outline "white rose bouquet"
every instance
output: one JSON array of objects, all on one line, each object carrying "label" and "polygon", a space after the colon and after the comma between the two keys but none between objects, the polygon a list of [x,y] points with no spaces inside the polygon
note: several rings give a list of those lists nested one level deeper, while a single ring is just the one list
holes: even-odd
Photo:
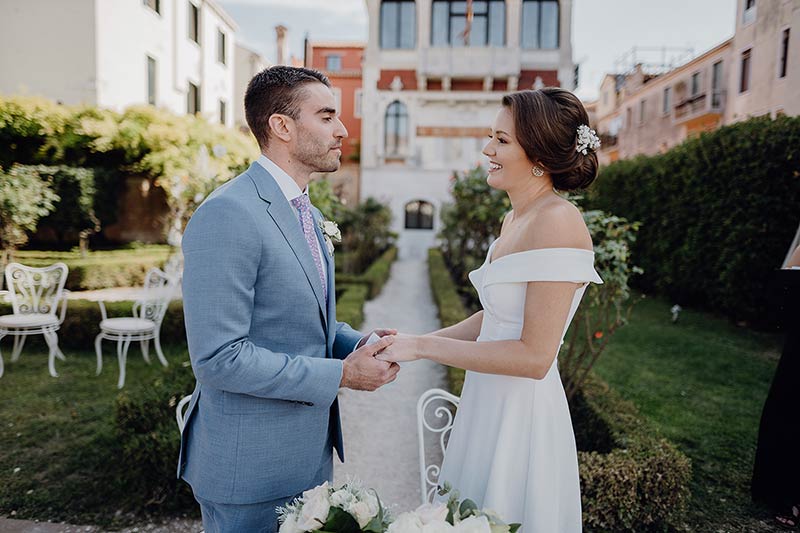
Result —
[{"label": "white rose bouquet", "polygon": [[304,492],[300,498],[286,506],[278,509],[280,525],[279,533],[301,533],[317,531],[331,533],[356,533],[361,532],[382,533],[387,530],[389,523],[389,516],[373,489],[365,489],[358,481],[351,481],[336,490],[328,482]]},{"label": "white rose bouquet", "polygon": [[394,519],[384,510],[376,493],[371,489],[364,489],[358,482],[350,482],[335,490],[326,483],[303,493],[302,497],[286,507],[279,509],[280,533],[303,533],[315,531],[323,533],[516,533],[522,524],[505,524],[496,513],[489,510],[479,510],[472,500],[459,501],[457,492],[451,492],[451,488],[447,483],[439,492],[440,496],[450,495],[447,503],[423,504],[415,510],[401,513]]}]

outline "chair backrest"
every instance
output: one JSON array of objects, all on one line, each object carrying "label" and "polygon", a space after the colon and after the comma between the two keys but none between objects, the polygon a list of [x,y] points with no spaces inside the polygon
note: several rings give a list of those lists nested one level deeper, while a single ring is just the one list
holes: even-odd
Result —
[{"label": "chair backrest", "polygon": [[189,403],[193,395],[185,395],[179,402],[176,407],[176,421],[180,432],[182,433],[185,426],[185,410]]},{"label": "chair backrest", "polygon": [[[460,398],[444,390],[436,388],[429,390],[422,394],[417,403],[417,416],[420,468],[421,494],[423,503],[431,502],[436,492],[441,466],[440,462],[443,457],[448,439],[453,425],[455,412],[459,404]],[[438,443],[434,441],[432,445],[426,446],[426,437],[427,433],[432,433],[431,439],[437,438]]]},{"label": "chair backrest", "polygon": [[64,263],[58,262],[46,267],[30,267],[13,261],[5,267],[5,278],[11,301],[14,314],[27,314],[38,313],[55,315],[59,303],[62,298],[69,268]]},{"label": "chair backrest", "polygon": [[143,299],[139,300],[134,303],[133,314],[138,317],[148,319],[160,325],[163,319],[170,301],[174,295],[178,282],[176,278],[167,274],[158,268],[151,268],[146,274],[143,287],[148,295]]}]

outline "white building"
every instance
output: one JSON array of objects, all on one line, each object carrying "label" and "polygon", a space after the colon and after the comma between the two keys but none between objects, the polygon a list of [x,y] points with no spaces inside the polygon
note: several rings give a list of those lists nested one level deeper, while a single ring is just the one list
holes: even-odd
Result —
[{"label": "white building", "polygon": [[0,0],[1,11],[0,22],[0,93],[40,95],[67,104],[87,104],[119,110],[133,104],[151,104],[180,113],[200,113],[210,121],[233,125],[235,23],[213,0]]},{"label": "white building", "polygon": [[234,72],[235,72],[234,91],[234,125],[242,131],[249,131],[246,120],[244,106],[244,99],[247,87],[252,78],[258,73],[270,66],[266,60],[258,53],[238,43],[235,47]]},{"label": "white building", "polygon": [[571,41],[572,0],[477,0],[473,2],[473,19],[467,45],[463,34],[466,22],[465,2],[446,0],[366,0],[369,20],[369,36],[363,67],[362,133],[361,140],[362,199],[370,196],[389,203],[394,214],[394,229],[401,234],[401,250],[416,255],[432,244],[440,223],[439,214],[442,203],[450,201],[449,184],[453,171],[467,169],[483,159],[481,151],[502,97],[508,91],[556,84],[572,90],[574,81]]}]

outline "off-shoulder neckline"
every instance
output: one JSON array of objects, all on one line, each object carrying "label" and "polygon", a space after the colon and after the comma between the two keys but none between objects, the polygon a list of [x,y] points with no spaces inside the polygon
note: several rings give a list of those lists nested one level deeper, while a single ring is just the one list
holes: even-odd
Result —
[{"label": "off-shoulder neckline", "polygon": [[493,265],[506,258],[522,254],[551,251],[572,251],[581,252],[594,255],[595,251],[581,248],[561,247],[541,248],[526,250],[518,252],[514,252],[497,258],[496,259],[492,258],[492,252],[494,245],[498,241],[497,239],[491,243],[487,253],[487,257],[484,264]]}]

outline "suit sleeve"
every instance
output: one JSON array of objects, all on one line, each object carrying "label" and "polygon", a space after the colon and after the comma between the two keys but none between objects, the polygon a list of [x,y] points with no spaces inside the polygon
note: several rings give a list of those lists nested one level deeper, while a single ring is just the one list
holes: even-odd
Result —
[{"label": "suit sleeve", "polygon": [[184,259],[183,294],[188,347],[195,376],[200,383],[221,390],[266,398],[301,402],[327,408],[335,401],[342,375],[342,360],[299,356],[276,352],[250,342],[249,335],[254,306],[255,285],[261,256],[262,237],[255,222],[244,209],[231,199],[218,196],[209,199],[195,212],[186,229],[182,243]]},{"label": "suit sleeve", "polygon": [[337,359],[345,359],[354,349],[363,336],[361,333],[355,330],[348,324],[344,322],[336,322],[336,334],[333,346],[333,357]]}]

